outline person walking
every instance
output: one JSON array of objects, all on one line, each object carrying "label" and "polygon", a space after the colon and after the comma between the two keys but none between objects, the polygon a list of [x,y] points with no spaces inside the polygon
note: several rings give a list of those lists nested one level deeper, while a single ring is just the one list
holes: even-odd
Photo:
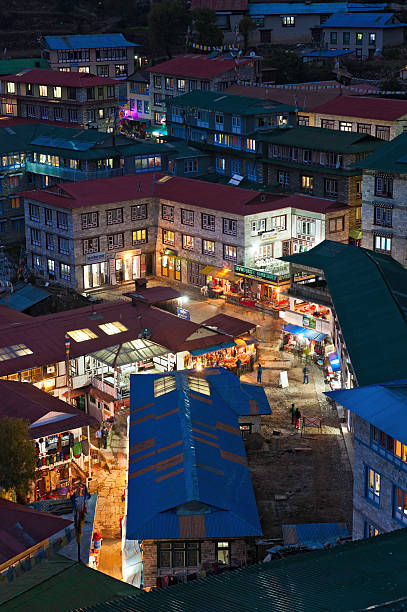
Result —
[{"label": "person walking", "polygon": [[293,403],[292,402],[290,411],[291,415],[291,424],[294,425],[295,423],[295,412],[296,414],[295,404]]},{"label": "person walking", "polygon": [[240,378],[241,375],[241,371],[242,363],[240,358],[238,358],[236,362],[236,373],[239,378]]},{"label": "person walking", "polygon": [[304,378],[303,379],[303,384],[309,384],[309,368],[306,366],[304,366],[303,371]]},{"label": "person walking", "polygon": [[255,361],[254,356],[255,355],[251,354],[249,362],[250,372],[253,372],[254,370],[254,365]]},{"label": "person walking", "polygon": [[105,426],[102,431],[102,433],[104,449],[108,449],[107,448],[108,432],[109,434],[107,427]]},{"label": "person walking", "polygon": [[262,379],[262,375],[263,369],[261,363],[258,363],[257,378],[257,383],[260,383],[261,385]]},{"label": "person walking", "polygon": [[300,426],[301,414],[300,410],[297,408],[295,411],[295,429],[299,430]]},{"label": "person walking", "polygon": [[102,430],[100,426],[96,432],[95,437],[96,435],[97,444],[99,449],[101,448],[102,436]]}]

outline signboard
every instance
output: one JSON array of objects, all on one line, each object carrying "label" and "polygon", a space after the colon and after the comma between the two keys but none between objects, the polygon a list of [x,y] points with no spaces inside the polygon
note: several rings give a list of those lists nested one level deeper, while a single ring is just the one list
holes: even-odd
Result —
[{"label": "signboard", "polygon": [[316,329],[316,320],[313,318],[309,317],[306,315],[304,315],[303,318],[303,327],[306,327],[312,329]]},{"label": "signboard", "polygon": [[256,269],[247,268],[243,266],[239,265],[235,265],[235,274],[245,276],[258,280],[262,280],[268,282],[276,283],[290,279],[290,273],[276,274]]},{"label": "signboard", "polygon": [[114,252],[112,253],[107,253],[106,256],[106,260],[114,260],[115,258],[115,254]]},{"label": "signboard", "polygon": [[86,264],[97,263],[105,261],[106,257],[104,252],[98,252],[94,253],[90,253],[86,254]]},{"label": "signboard", "polygon": [[177,307],[177,315],[178,317],[186,320],[190,320],[190,312],[187,310],[181,307]]},{"label": "signboard", "polygon": [[269,232],[265,232],[261,235],[261,239],[264,240],[269,240],[277,238],[277,233],[276,231],[272,232],[273,231],[267,231]]},{"label": "signboard", "polygon": [[287,371],[281,371],[279,376],[280,384],[281,388],[284,388],[288,387],[288,380]]}]

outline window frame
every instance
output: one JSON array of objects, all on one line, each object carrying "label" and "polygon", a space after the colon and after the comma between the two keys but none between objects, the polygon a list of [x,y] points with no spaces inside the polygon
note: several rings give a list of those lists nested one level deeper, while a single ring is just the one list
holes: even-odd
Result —
[{"label": "window frame", "polygon": [[[380,473],[373,468],[368,465],[365,465],[365,499],[370,502],[377,506],[380,506],[380,498],[382,483],[382,478]],[[376,487],[378,482],[378,488]]]}]

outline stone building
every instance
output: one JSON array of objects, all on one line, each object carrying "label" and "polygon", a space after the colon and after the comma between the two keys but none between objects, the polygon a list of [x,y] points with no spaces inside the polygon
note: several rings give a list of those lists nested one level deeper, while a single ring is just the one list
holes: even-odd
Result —
[{"label": "stone building", "polygon": [[[166,586],[192,575],[199,576],[209,570],[241,567],[247,563],[247,545],[262,533],[237,415],[231,402],[218,392],[218,368],[211,368],[200,373],[195,370],[157,375],[132,376],[127,516],[123,525],[123,576],[125,581],[148,590],[157,586]],[[236,388],[232,401],[239,401],[239,392]]]}]

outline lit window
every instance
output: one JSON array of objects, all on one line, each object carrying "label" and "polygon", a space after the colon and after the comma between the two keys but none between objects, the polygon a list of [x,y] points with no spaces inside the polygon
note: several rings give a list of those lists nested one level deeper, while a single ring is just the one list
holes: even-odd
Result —
[{"label": "lit window", "polygon": [[189,390],[200,393],[209,396],[210,394],[210,388],[209,384],[205,378],[197,376],[190,375],[188,378]]},{"label": "lit window", "polygon": [[126,331],[128,331],[128,328],[126,327],[121,323],[117,321],[113,322],[107,323],[97,326],[108,335],[112,335]]},{"label": "lit window", "polygon": [[168,393],[176,389],[176,380],[174,376],[167,376],[154,380],[154,397],[158,397]]},{"label": "lit window", "polygon": [[89,329],[85,328],[86,329],[81,329],[77,330],[69,331],[67,333],[71,338],[77,342],[80,342],[85,341],[91,339],[97,338],[97,335]]},{"label": "lit window", "polygon": [[60,86],[54,86],[53,89],[53,94],[54,98],[61,98],[62,96],[62,90]]},{"label": "lit window", "polygon": [[47,97],[48,93],[47,86],[45,85],[39,85],[39,95],[45,97]]},{"label": "lit window", "polygon": [[5,361],[10,359],[28,355],[34,353],[24,344],[16,344],[18,345],[13,345],[6,347],[0,348],[0,361]]},{"label": "lit window", "polygon": [[7,93],[14,94],[16,91],[16,87],[15,83],[11,82],[7,82]]}]

